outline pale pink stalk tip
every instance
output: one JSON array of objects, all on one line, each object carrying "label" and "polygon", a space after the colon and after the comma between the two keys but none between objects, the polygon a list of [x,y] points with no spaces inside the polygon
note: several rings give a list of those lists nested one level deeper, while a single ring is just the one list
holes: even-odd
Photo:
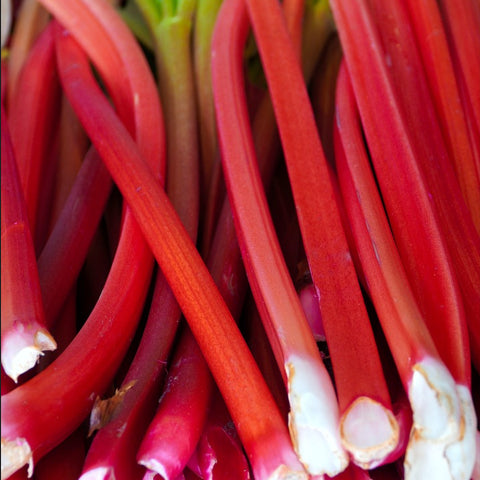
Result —
[{"label": "pale pink stalk tip", "polygon": [[14,440],[9,440],[2,438],[1,441],[1,480],[5,480],[26,465],[28,465],[28,476],[31,477],[33,472],[33,461],[31,449],[27,441],[23,438],[18,438]]},{"label": "pale pink stalk tip", "polygon": [[350,454],[355,464],[365,469],[371,469],[383,464],[387,458],[397,447],[400,435],[399,426],[395,417],[389,409],[368,397],[358,397],[342,416],[340,423],[340,432],[343,445]]}]

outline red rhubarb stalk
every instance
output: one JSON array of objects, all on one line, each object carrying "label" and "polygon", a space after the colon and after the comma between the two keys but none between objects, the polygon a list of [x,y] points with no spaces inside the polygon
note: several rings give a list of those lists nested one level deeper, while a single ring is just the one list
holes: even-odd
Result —
[{"label": "red rhubarb stalk", "polygon": [[204,360],[192,334],[188,329],[182,334],[180,342],[176,347],[170,365],[164,392],[159,401],[159,408],[156,413],[154,422],[150,425],[137,452],[137,459],[140,464],[162,476],[165,480],[173,480],[183,471],[199,440],[207,417],[207,409],[212,389],[209,370],[203,366]]},{"label": "red rhubarb stalk", "polygon": [[62,97],[59,132],[58,137],[58,160],[52,204],[50,215],[49,233],[50,233],[71,190],[81,166],[83,160],[88,150],[89,142],[87,137],[66,98]]},{"label": "red rhubarb stalk", "polygon": [[[332,362],[341,415],[340,430],[343,444],[358,465],[373,467],[383,463],[396,447],[398,439],[398,426],[392,412],[390,400],[370,323],[349,251],[322,147],[317,132],[312,109],[299,65],[282,22],[279,8],[273,1],[261,6],[253,1],[247,1],[249,12],[271,94],[282,142],[306,253],[313,282],[318,292],[320,308]],[[378,438],[363,436],[361,432],[375,430],[379,433]],[[351,346],[348,350],[344,348],[345,343]]]},{"label": "red rhubarb stalk", "polygon": [[[196,240],[199,212],[198,152],[196,111],[193,84],[193,67],[191,63],[190,38],[194,3],[187,1],[178,2],[173,11],[168,11],[167,3],[162,14],[155,9],[150,1],[137,1],[151,32],[153,39],[160,91],[167,125],[167,181],[166,190],[170,200],[192,240]],[[197,443],[206,417],[208,398],[211,388],[211,377],[200,351],[189,331],[185,328],[180,339],[181,351],[176,351],[174,357],[177,367],[170,371],[167,380],[167,387],[162,395],[159,407],[147,430],[138,450],[137,459],[139,463],[167,478],[175,478],[183,470]],[[187,398],[192,400],[189,415],[183,416],[179,414]],[[164,428],[165,424],[170,425],[172,418],[176,419],[176,434]],[[176,302],[171,292],[170,302]],[[178,308],[177,317],[181,314]],[[175,45],[174,51],[170,45]]]},{"label": "red rhubarb stalk", "polygon": [[[421,478],[422,467],[434,468],[437,476],[445,475],[449,470],[445,457],[452,463],[452,470],[461,466],[461,462],[454,467],[456,460],[465,461],[471,451],[472,420],[475,416],[469,399],[470,395],[467,386],[456,384],[441,359],[412,290],[400,256],[394,241],[364,146],[358,113],[346,69],[343,65],[338,81],[335,132],[335,154],[342,190],[358,254],[369,290],[398,370],[412,407],[414,419],[406,463],[407,478]],[[430,458],[424,458],[421,448],[422,442],[431,457],[435,458],[435,463],[430,463]],[[463,450],[459,458],[454,458],[458,447]],[[466,427],[466,432],[459,431],[460,424]],[[466,474],[469,468],[468,462],[464,466]],[[453,478],[469,478],[461,476]]]},{"label": "red rhubarb stalk", "polygon": [[[119,121],[91,75],[88,64],[79,50],[75,63],[76,68],[62,68],[62,82],[77,113],[136,217],[180,305],[230,410],[254,470],[260,479],[281,477],[289,474],[304,478],[304,473],[292,449],[285,426],[243,339],[196,249],[184,229],[165,193],[159,186],[128,133]],[[102,125],[102,132],[98,131],[97,121]],[[248,391],[248,402],[243,396]]]},{"label": "red rhubarb stalk", "polygon": [[113,183],[108,172],[95,149],[91,149],[84,160],[71,192],[49,237],[38,259],[38,267],[47,324],[53,325],[69,293],[73,287],[83,265],[89,248],[106,204]]},{"label": "red rhubarb stalk", "polygon": [[2,250],[1,285],[1,361],[4,371],[16,382],[20,375],[34,366],[43,351],[56,349],[56,342],[47,330],[35,253],[20,178],[8,129],[8,124],[2,104],[1,117],[2,186],[1,191],[1,246]]},{"label": "red rhubarb stalk", "polygon": [[20,74],[14,96],[8,110],[8,118],[13,146],[24,193],[30,227],[34,240],[37,240],[36,225],[41,186],[43,180],[42,175],[46,168],[46,163],[49,159],[50,150],[58,124],[60,101],[60,90],[55,65],[55,55],[52,28],[46,28],[38,38],[29,54]]},{"label": "red rhubarb stalk", "polygon": [[[480,130],[480,60],[476,54],[480,49],[480,39],[477,33],[480,27],[480,9],[474,0],[470,0],[463,2],[455,2],[451,0],[440,0],[438,3],[447,32],[451,54],[454,62],[457,79],[460,87],[464,92],[463,96],[464,110],[471,106],[469,114],[472,118],[472,129],[479,134]],[[477,164],[477,175],[480,175],[480,165]]]},{"label": "red rhubarb stalk", "polygon": [[86,453],[86,432],[84,426],[81,426],[60,444],[39,461],[36,466],[34,476],[35,480],[78,480],[85,457]]},{"label": "red rhubarb stalk", "polygon": [[480,172],[476,170],[475,152],[470,143],[468,127],[455,74],[453,63],[451,58],[446,34],[437,2],[430,0],[424,0],[417,2],[407,2],[409,10],[411,22],[416,34],[417,43],[438,114],[443,136],[447,145],[450,158],[452,160],[463,195],[474,221],[477,231],[480,232]]},{"label": "red rhubarb stalk", "polygon": [[[225,176],[242,253],[251,285],[282,374],[287,382],[291,408],[289,421],[292,439],[300,458],[310,471],[336,473],[346,467],[347,460],[338,435],[338,407],[331,382],[322,362],[281,253],[268,210],[256,163],[247,112],[242,71],[243,50],[248,29],[245,7],[241,2],[227,1],[222,7],[214,36],[213,51],[213,75],[216,107]],[[323,411],[317,411],[321,404]]]},{"label": "red rhubarb stalk", "polygon": [[249,466],[239,438],[219,391],[215,389],[210,401],[208,418],[194,454],[189,461],[188,465],[190,469],[198,474],[204,480],[250,480],[251,476]]},{"label": "red rhubarb stalk", "polygon": [[[49,19],[48,11],[44,8],[35,0],[23,0],[15,14],[15,26],[9,38],[8,47],[9,52],[7,61],[8,65],[8,80],[6,104],[7,111],[11,104],[14,93],[18,86],[20,73],[30,51],[38,36],[44,29],[48,23]],[[2,9],[6,5],[11,3],[11,1],[2,4]]]},{"label": "red rhubarb stalk", "polygon": [[[39,459],[72,432],[87,415],[97,395],[101,394],[109,384],[122,359],[137,325],[149,284],[152,266],[152,255],[131,214],[127,212],[123,224],[122,233],[111,270],[101,296],[85,325],[64,353],[48,368],[25,384],[2,397],[2,452],[11,457],[18,443],[22,448],[21,455],[16,456],[4,467],[15,470],[28,462],[32,470],[34,460]],[[104,78],[119,111],[130,129],[134,133],[145,159],[158,171],[162,171],[163,140],[161,111],[154,81],[144,57],[127,28],[106,2],[45,2],[67,24],[72,23],[76,32],[98,61],[98,70],[104,73]],[[117,50],[107,30],[123,47]],[[129,75],[117,75],[123,68]],[[58,421],[58,413],[62,409],[61,421]],[[91,117],[96,129],[100,126]],[[105,29],[98,24],[103,21]]]},{"label": "red rhubarb stalk", "polygon": [[[136,453],[150,421],[153,417],[160,393],[160,384],[166,372],[167,361],[177,329],[179,314],[178,304],[172,300],[172,294],[164,277],[161,273],[157,275],[153,297],[146,326],[142,335],[142,339],[129,369],[121,385],[130,386],[122,401],[117,407],[106,425],[98,431],[90,447],[82,472],[81,480],[109,478],[113,474],[117,480],[142,477],[144,470],[137,464]],[[122,430],[122,435],[118,435],[118,430]]]},{"label": "red rhubarb stalk", "polygon": [[[425,187],[417,187],[429,196],[424,198],[425,205],[431,212],[429,221],[418,219],[425,225],[434,222],[443,247],[438,246],[437,255],[443,255],[443,262],[451,262],[444,269],[455,271],[449,274],[451,279],[456,275],[456,282],[445,276],[439,276],[436,283],[425,280],[437,276],[439,257],[431,264],[422,260],[422,272],[418,267],[418,256],[410,254],[408,247],[411,236],[418,237],[419,233],[414,223],[407,228],[399,227],[396,233],[397,240],[403,236],[401,252],[411,281],[433,337],[446,364],[456,379],[470,384],[470,366],[467,325],[469,329],[474,364],[477,364],[480,345],[480,325],[472,319],[480,317],[480,292],[477,286],[480,282],[480,239],[464,200],[442,136],[437,114],[434,106],[405,5],[397,1],[392,1],[386,6],[380,2],[371,3],[386,54],[391,61],[391,85],[403,118],[402,127],[405,133],[402,138],[408,138],[413,154],[399,157],[398,166],[407,168],[403,177],[407,181],[424,181]],[[438,300],[438,289],[443,281],[444,289],[443,298],[452,300],[449,308],[445,308]],[[440,323],[453,333],[448,337],[441,334]],[[417,241],[414,247],[429,250],[431,241],[426,241],[424,247]],[[423,211],[416,209],[412,215],[419,215]],[[434,234],[425,231],[425,239]],[[459,289],[455,291],[453,283],[458,283]],[[408,211],[403,213],[403,218],[408,218]],[[405,167],[410,161],[416,165]],[[404,196],[404,188],[398,194]],[[389,174],[382,171],[380,176]],[[396,181],[397,188],[402,184]]]}]

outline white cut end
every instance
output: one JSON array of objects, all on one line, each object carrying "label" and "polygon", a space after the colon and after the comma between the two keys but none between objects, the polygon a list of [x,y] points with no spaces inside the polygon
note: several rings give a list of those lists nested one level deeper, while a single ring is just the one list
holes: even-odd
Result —
[{"label": "white cut end", "polygon": [[335,476],[346,468],[349,461],[348,456],[341,443],[339,431],[339,415],[337,401],[331,381],[323,365],[314,359],[306,360],[297,356],[291,356],[286,363],[286,372],[288,380],[288,394],[290,406],[289,421],[289,427],[293,445],[298,456],[307,471],[313,475],[327,474],[331,476]]},{"label": "white cut end", "polygon": [[33,473],[33,461],[31,449],[26,440],[22,438],[18,438],[14,440],[7,440],[3,438],[1,440],[1,480],[5,480],[26,465],[28,465],[28,477],[31,477]]},{"label": "white cut end", "polygon": [[269,480],[306,480],[309,478],[307,474],[303,472],[293,471],[289,468],[283,465],[278,467],[268,479]]},{"label": "white cut end", "polygon": [[340,425],[340,432],[344,448],[351,454],[353,462],[364,469],[374,468],[384,463],[389,454],[396,449],[399,439],[399,426],[392,412],[379,403],[368,397],[360,397],[355,400],[342,417]]},{"label": "white cut end", "polygon": [[98,467],[93,469],[92,469],[85,472],[80,476],[79,480],[115,480],[115,475],[112,468],[106,467]]},{"label": "white cut end", "polygon": [[152,479],[157,474],[161,476],[161,478],[168,480],[171,478],[168,476],[164,465],[153,458],[149,460],[138,460],[138,463],[143,466],[148,470],[145,474],[144,479],[148,479],[149,477],[148,473],[152,472],[153,474]]},{"label": "white cut end", "polygon": [[476,448],[476,429],[477,421],[474,408],[473,403],[469,389],[463,385],[457,385],[457,393],[461,405],[462,415],[461,430],[458,440],[448,445],[445,454],[453,479],[470,479],[475,466]]},{"label": "white cut end", "polygon": [[2,341],[2,365],[6,374],[16,382],[18,381],[18,377],[35,366],[44,351],[51,351],[57,348],[56,342],[46,329],[40,329],[32,337],[29,332],[14,332]]},{"label": "white cut end", "polygon": [[[413,417],[414,421],[405,457],[405,480],[412,480],[433,478],[440,480],[469,480],[474,469],[475,455],[476,418],[473,403],[469,389],[462,385],[457,385],[446,380],[444,375],[445,367],[431,359],[414,366],[415,371],[409,390],[409,396],[413,411]],[[442,368],[436,369],[439,364]]]},{"label": "white cut end", "polygon": [[454,439],[458,437],[460,427],[461,409],[457,395],[455,382],[446,367],[437,360],[428,357],[413,366],[413,373],[408,393],[409,398],[413,413],[414,427],[419,435],[426,439]]}]

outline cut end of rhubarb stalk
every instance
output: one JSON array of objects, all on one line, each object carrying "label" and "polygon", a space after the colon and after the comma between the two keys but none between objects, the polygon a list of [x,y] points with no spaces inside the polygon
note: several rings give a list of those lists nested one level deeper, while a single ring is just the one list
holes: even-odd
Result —
[{"label": "cut end of rhubarb stalk", "polygon": [[2,438],[1,441],[1,480],[5,480],[26,465],[28,465],[28,477],[31,477],[33,473],[33,460],[30,446],[24,438],[18,438],[14,440],[9,440]]},{"label": "cut end of rhubarb stalk", "polygon": [[457,394],[460,402],[462,414],[462,418],[460,434],[458,439],[446,447],[445,456],[453,479],[458,479],[464,478],[469,479],[473,477],[472,473],[475,467],[476,449],[476,430],[477,420],[473,403],[469,389],[463,385],[457,385]]},{"label": "cut end of rhubarb stalk", "polygon": [[456,385],[446,369],[441,363],[431,359],[427,359],[416,365],[409,390],[410,401],[412,406],[414,422],[405,458],[405,476],[407,480],[431,477],[438,479],[469,480],[474,469],[475,449],[476,419],[473,403],[469,389],[462,385]]},{"label": "cut end of rhubarb stalk", "polygon": [[425,439],[440,440],[454,439],[459,435],[461,408],[457,396],[455,383],[451,375],[445,366],[437,360],[430,358],[426,358],[413,366],[413,373],[408,393],[413,412],[414,428],[419,436]]},{"label": "cut end of rhubarb stalk", "polygon": [[396,449],[399,439],[399,426],[393,413],[384,406],[368,397],[358,397],[341,417],[340,432],[343,445],[351,455],[353,462],[364,469],[371,469],[383,464],[390,454]]},{"label": "cut end of rhubarb stalk", "polygon": [[160,477],[168,480],[170,478],[163,464],[154,459],[146,461],[147,460],[139,460],[138,463],[146,468],[147,472],[145,474],[144,479],[153,478],[158,474]]},{"label": "cut end of rhubarb stalk", "polygon": [[98,467],[82,474],[79,480],[115,480],[115,476],[112,468],[106,467]]},{"label": "cut end of rhubarb stalk", "polygon": [[293,471],[289,468],[284,465],[279,466],[267,480],[306,480],[309,478],[307,474],[303,472]]},{"label": "cut end of rhubarb stalk", "polygon": [[42,328],[33,335],[33,340],[29,333],[15,332],[14,337],[10,335],[2,340],[2,364],[6,374],[16,382],[18,381],[18,377],[35,366],[44,351],[51,351],[57,348],[56,342],[47,330]]},{"label": "cut end of rhubarb stalk", "polygon": [[288,381],[288,394],[290,406],[289,421],[289,427],[292,440],[295,450],[301,462],[309,473],[315,475],[327,474],[331,476],[335,476],[346,468],[349,461],[348,456],[341,443],[339,432],[339,418],[337,400],[329,377],[322,364],[320,370],[315,361],[292,356],[286,364],[286,370]]}]

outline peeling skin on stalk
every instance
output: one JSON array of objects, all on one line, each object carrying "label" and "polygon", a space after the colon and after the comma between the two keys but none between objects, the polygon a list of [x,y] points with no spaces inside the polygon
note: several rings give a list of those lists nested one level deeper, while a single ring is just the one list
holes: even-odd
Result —
[{"label": "peeling skin on stalk", "polygon": [[113,396],[103,400],[98,397],[96,399],[90,415],[90,422],[88,436],[90,437],[95,431],[100,429],[110,422],[116,410],[122,403],[125,395],[135,384],[137,380],[133,380],[116,390]]},{"label": "peeling skin on stalk", "polygon": [[339,431],[339,420],[337,400],[328,373],[323,379],[317,368],[310,360],[306,360],[296,356],[291,356],[286,363],[286,370],[288,381],[288,396],[290,405],[289,422],[289,428],[294,448],[300,460],[308,472],[313,475],[327,474],[332,477],[343,471],[347,466],[349,461],[348,456],[341,443]]},{"label": "peeling skin on stalk", "polygon": [[1,480],[5,480],[11,476],[14,473],[26,465],[28,465],[28,477],[31,477],[33,473],[33,461],[31,449],[27,442],[24,438],[18,438],[14,440],[9,440],[2,438],[1,441]]},{"label": "peeling skin on stalk", "polygon": [[42,328],[37,331],[33,336],[33,341],[30,332],[13,332],[12,338],[8,339],[4,338],[2,344],[2,363],[5,373],[17,383],[18,377],[35,366],[44,351],[54,351],[57,347],[56,342],[47,330]]},{"label": "peeling skin on stalk", "polygon": [[342,417],[340,425],[340,432],[343,445],[353,458],[354,463],[364,469],[371,469],[381,465],[392,451],[396,449],[399,439],[399,426],[393,413],[381,404],[368,397],[360,397],[355,400]]},{"label": "peeling skin on stalk", "polygon": [[[431,478],[438,480],[470,480],[474,468],[475,454],[476,416],[469,388],[463,385],[454,385],[451,392],[449,391],[451,406],[450,413],[460,412],[455,422],[455,427],[451,427],[452,418],[440,418],[440,423],[444,429],[429,429],[430,436],[423,435],[426,430],[417,424],[414,411],[414,421],[405,457],[405,480],[413,480]],[[433,388],[432,383],[417,379],[417,387],[416,396],[424,394],[427,400],[435,399],[440,405],[442,401],[441,394],[446,395],[445,390],[436,396],[425,390],[426,386]],[[442,410],[442,406],[434,405],[432,409],[434,419],[439,419],[438,410]],[[433,438],[431,433],[436,430],[439,438]],[[424,405],[424,413],[427,414],[427,407]],[[431,369],[432,365],[426,370],[432,373]],[[429,379],[439,379],[432,375]]]}]

